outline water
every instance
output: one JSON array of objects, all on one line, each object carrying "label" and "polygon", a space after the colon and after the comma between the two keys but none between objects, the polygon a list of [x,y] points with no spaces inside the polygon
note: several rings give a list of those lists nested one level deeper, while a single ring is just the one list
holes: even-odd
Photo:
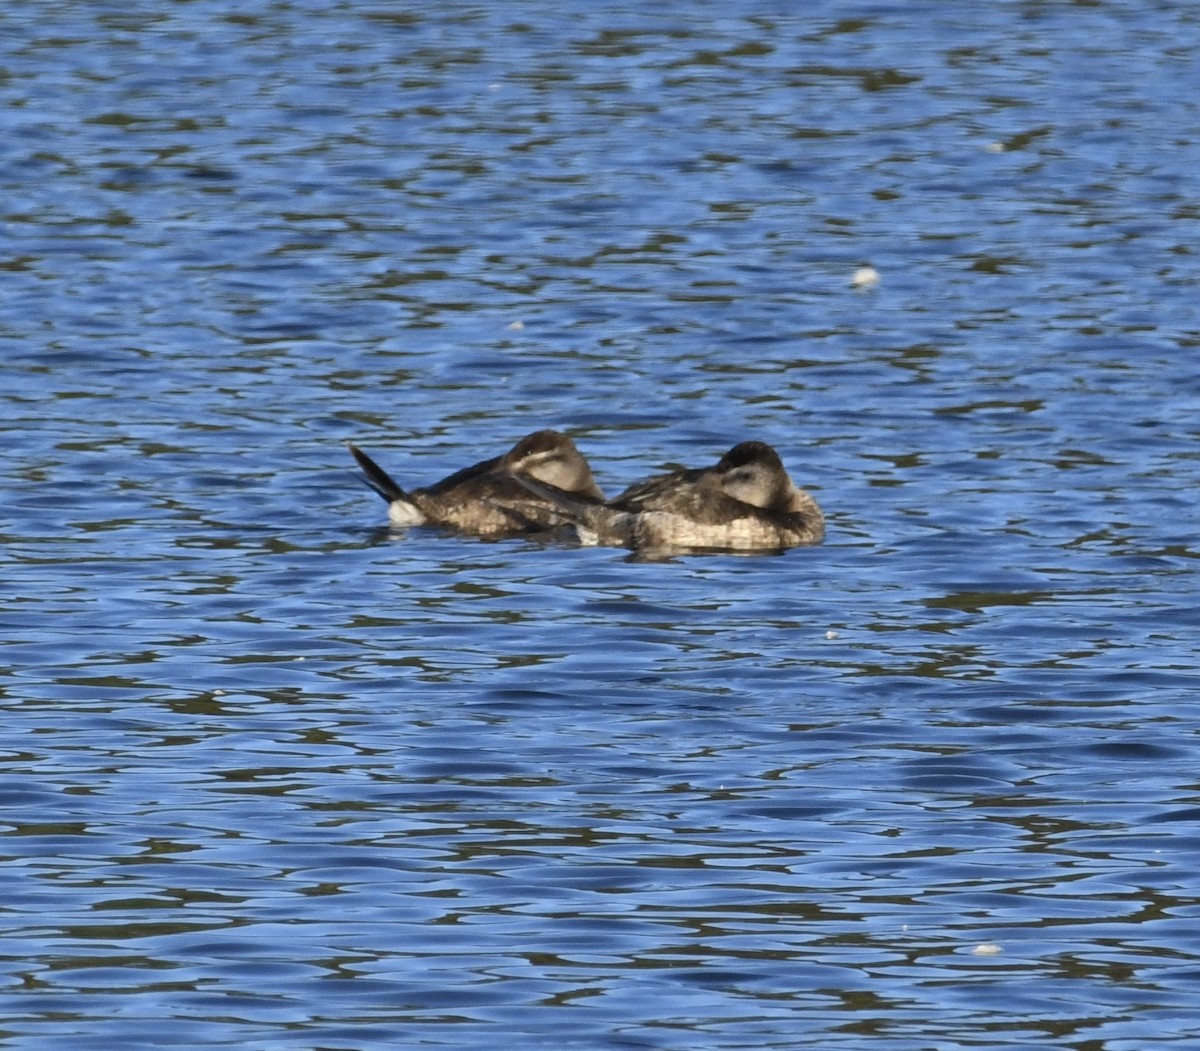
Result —
[{"label": "water", "polygon": [[[62,2],[0,14],[4,546],[0,620],[3,872],[0,1040],[12,1047],[495,1048],[1084,1048],[1195,1047],[1200,790],[1196,725],[1197,235],[1197,12],[1187,3],[771,4],[340,5]],[[610,492],[668,463],[705,464],[742,438],[769,440],[829,513],[827,543],[777,557],[632,561],[623,551],[385,531],[383,505],[353,480],[343,441],[358,441],[406,483],[425,484],[544,425],[570,429]],[[869,262],[880,285],[856,290],[850,276]]]}]

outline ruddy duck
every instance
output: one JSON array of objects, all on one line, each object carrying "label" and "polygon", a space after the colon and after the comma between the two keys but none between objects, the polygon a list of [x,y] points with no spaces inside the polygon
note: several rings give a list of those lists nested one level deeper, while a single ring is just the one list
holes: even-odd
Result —
[{"label": "ruddy duck", "polygon": [[576,526],[584,543],[624,545],[641,551],[684,550],[771,551],[819,543],[824,537],[824,515],[813,497],[794,485],[774,448],[760,441],[747,441],[734,446],[713,466],[658,475],[635,484],[611,501],[599,504],[556,491],[540,480],[523,477],[522,482],[533,492],[555,502]]},{"label": "ruddy duck", "polygon": [[551,529],[569,521],[553,501],[530,491],[514,477],[515,470],[566,498],[599,503],[604,499],[587,462],[569,437],[553,430],[542,430],[526,436],[504,455],[467,467],[424,489],[404,490],[365,453],[350,443],[349,450],[365,472],[367,484],[388,503],[389,522],[396,527],[431,524],[479,535],[497,535],[534,532]]}]

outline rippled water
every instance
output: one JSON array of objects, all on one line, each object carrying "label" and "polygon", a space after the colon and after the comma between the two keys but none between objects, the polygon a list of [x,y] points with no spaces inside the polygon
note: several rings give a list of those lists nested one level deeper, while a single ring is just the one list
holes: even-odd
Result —
[{"label": "rippled water", "polygon": [[[3,509],[0,1041],[26,1049],[96,1046],[808,1048],[1065,1047],[1104,1051],[1195,1046],[1200,850],[1195,504],[1200,406],[1198,13],[1192,5],[1144,2],[851,5],[540,4],[86,3],[60,0],[0,13],[0,313]],[[358,441],[406,483],[424,484],[546,425],[570,430],[610,492],[668,463],[705,464],[743,437],[771,441],[830,517],[826,544],[776,557],[633,561],[622,551],[384,530],[384,506],[354,480],[342,442]],[[863,264],[880,272],[877,288],[851,287]]]}]

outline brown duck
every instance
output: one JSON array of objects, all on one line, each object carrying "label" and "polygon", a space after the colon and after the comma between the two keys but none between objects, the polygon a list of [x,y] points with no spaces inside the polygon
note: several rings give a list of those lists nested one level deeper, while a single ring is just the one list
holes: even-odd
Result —
[{"label": "brown duck", "polygon": [[640,551],[702,550],[719,551],[777,551],[796,546],[817,544],[824,538],[824,515],[814,498],[794,484],[774,448],[760,441],[746,441],[732,447],[714,466],[670,472],[637,482],[610,502],[598,502],[556,489],[548,482],[522,472],[521,483],[533,493],[552,502],[575,526],[583,542],[627,546]]},{"label": "brown duck", "polygon": [[348,448],[365,473],[365,482],[388,503],[389,523],[396,528],[429,524],[480,535],[520,534],[552,529],[569,521],[554,501],[532,491],[515,478],[516,471],[535,484],[544,484],[567,499],[600,503],[604,499],[588,464],[569,437],[555,430],[542,430],[525,436],[503,455],[469,466],[430,486],[411,490],[405,490],[365,453],[351,443]]}]

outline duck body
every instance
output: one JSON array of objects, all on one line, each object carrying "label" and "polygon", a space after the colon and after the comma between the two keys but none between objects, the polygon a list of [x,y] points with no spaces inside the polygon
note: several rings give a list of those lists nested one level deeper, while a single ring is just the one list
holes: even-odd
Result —
[{"label": "duck body", "polygon": [[679,470],[654,476],[634,484],[610,502],[581,501],[570,494],[555,493],[539,481],[522,478],[523,485],[553,501],[574,524],[583,542],[632,547],[639,551],[702,551],[767,552],[820,543],[825,533],[824,516],[815,499],[793,483],[775,450],[761,441],[738,443],[712,467]]},{"label": "duck body", "polygon": [[542,430],[525,436],[506,453],[464,468],[425,488],[405,490],[367,454],[352,444],[348,448],[364,472],[366,483],[388,503],[388,521],[395,529],[427,524],[483,536],[496,536],[553,530],[569,521],[555,502],[537,494],[517,480],[516,472],[581,501],[599,503],[604,499],[587,462],[569,437],[553,430]]}]

